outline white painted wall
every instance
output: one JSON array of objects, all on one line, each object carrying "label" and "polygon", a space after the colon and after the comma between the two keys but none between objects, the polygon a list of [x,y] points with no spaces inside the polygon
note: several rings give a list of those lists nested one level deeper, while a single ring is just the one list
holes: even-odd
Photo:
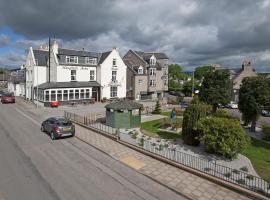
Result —
[{"label": "white painted wall", "polygon": [[14,96],[21,96],[25,95],[25,88],[24,83],[19,84],[15,84],[11,82],[8,82],[8,92],[10,92],[14,94]]},{"label": "white painted wall", "polygon": [[90,70],[94,70],[95,72],[95,81],[96,79],[96,67],[92,67],[74,66],[58,66],[57,69],[57,82],[70,82],[71,80],[71,70],[76,70],[76,78],[78,82],[85,82],[90,81]]},{"label": "white painted wall", "polygon": [[122,98],[126,97],[126,72],[127,68],[117,50],[113,49],[111,53],[109,55],[100,66],[98,66],[100,69],[100,83],[102,87],[101,90],[101,98],[111,98],[110,93],[110,84],[112,76],[113,59],[116,59],[117,71],[117,80],[119,84],[118,89],[117,96],[118,98]]}]

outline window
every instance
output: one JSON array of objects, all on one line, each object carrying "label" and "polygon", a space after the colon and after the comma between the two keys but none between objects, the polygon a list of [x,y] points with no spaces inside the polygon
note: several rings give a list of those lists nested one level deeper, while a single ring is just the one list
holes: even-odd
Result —
[{"label": "window", "polygon": [[75,91],[75,99],[78,100],[79,98],[79,90],[77,88]]},{"label": "window", "polygon": [[116,59],[113,59],[113,67],[116,67]]},{"label": "window", "polygon": [[143,80],[141,79],[139,79],[138,83],[141,84],[143,83]]},{"label": "window", "polygon": [[45,101],[48,102],[49,100],[49,91],[45,91]]},{"label": "window", "polygon": [[90,90],[88,89],[86,89],[85,96],[86,99],[89,99],[90,97]]},{"label": "window", "polygon": [[62,90],[57,90],[57,99],[58,101],[62,101]]},{"label": "window", "polygon": [[74,90],[69,90],[69,100],[74,100]]},{"label": "window", "polygon": [[95,65],[97,64],[97,58],[95,58],[85,57],[85,62],[86,64]]},{"label": "window", "polygon": [[153,55],[150,59],[150,65],[155,65],[156,64],[156,60],[154,56]]},{"label": "window", "polygon": [[66,56],[66,63],[70,63],[77,64],[78,62],[78,56]]},{"label": "window", "polygon": [[85,91],[86,90],[82,89],[80,91],[80,98],[83,99],[85,98]]},{"label": "window", "polygon": [[76,70],[71,70],[71,81],[76,81]]},{"label": "window", "polygon": [[112,81],[116,81],[117,73],[117,71],[112,71]]},{"label": "window", "polygon": [[38,66],[38,61],[39,60],[35,59],[36,66]]},{"label": "window", "polygon": [[155,87],[156,85],[155,80],[150,80],[150,83],[149,83],[151,87]]},{"label": "window", "polygon": [[90,70],[90,81],[94,81],[95,79],[95,70]]},{"label": "window", "polygon": [[56,91],[55,90],[51,90],[51,101],[55,101],[56,99]]},{"label": "window", "polygon": [[150,76],[155,76],[156,74],[156,69],[154,68],[150,68]]},{"label": "window", "polygon": [[143,74],[143,67],[140,66],[138,69],[138,74]]},{"label": "window", "polygon": [[63,95],[63,99],[64,101],[68,100],[68,90],[64,90]]},{"label": "window", "polygon": [[110,95],[113,99],[113,97],[117,97],[117,87],[114,86],[110,88]]}]

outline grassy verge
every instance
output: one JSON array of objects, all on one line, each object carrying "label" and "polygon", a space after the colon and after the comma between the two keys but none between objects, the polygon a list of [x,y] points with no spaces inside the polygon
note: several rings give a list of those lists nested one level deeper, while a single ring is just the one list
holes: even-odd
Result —
[{"label": "grassy verge", "polygon": [[[170,112],[163,112],[159,115],[167,116],[165,117],[170,117],[170,113],[172,112],[168,111]],[[178,119],[178,117],[182,117],[182,112],[181,114],[176,116]]]},{"label": "grassy verge", "polygon": [[152,137],[160,138],[165,139],[176,139],[181,138],[181,134],[178,134],[165,131],[161,131],[159,130],[162,123],[162,120],[159,119],[159,120],[150,121],[142,123],[141,126],[141,130],[144,134],[149,136]]},{"label": "grassy verge", "polygon": [[270,182],[270,144],[267,143],[257,139],[251,138],[251,145],[247,148],[243,154],[248,157],[251,161],[257,173],[264,179],[269,182]]}]

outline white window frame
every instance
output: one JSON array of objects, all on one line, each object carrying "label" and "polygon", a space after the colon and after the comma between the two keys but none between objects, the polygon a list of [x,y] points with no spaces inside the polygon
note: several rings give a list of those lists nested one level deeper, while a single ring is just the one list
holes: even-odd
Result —
[{"label": "white window frame", "polygon": [[156,69],[154,68],[150,68],[149,73],[150,76],[155,76],[156,74]]},{"label": "white window frame", "polygon": [[112,62],[112,66],[115,67],[117,66],[117,60],[114,58]]},{"label": "white window frame", "polygon": [[86,64],[95,65],[97,64],[97,58],[85,57],[85,62]]},{"label": "white window frame", "polygon": [[142,78],[141,80],[140,78],[138,81],[139,84],[142,84],[143,82]]},{"label": "white window frame", "polygon": [[90,81],[95,81],[95,70],[90,70]]},{"label": "white window frame", "polygon": [[141,65],[138,69],[138,74],[143,74],[144,72],[143,67]]},{"label": "white window frame", "polygon": [[66,56],[66,63],[77,64],[78,64],[78,56]]},{"label": "white window frame", "polygon": [[155,87],[156,85],[155,80],[151,79],[150,78],[149,85],[151,87]]},{"label": "white window frame", "polygon": [[[117,79],[117,71],[113,70],[115,71],[112,71],[112,75],[111,79],[112,81],[116,81]],[[114,73],[115,73],[115,74],[114,75]]]},{"label": "white window frame", "polygon": [[[77,72],[77,70],[72,70],[70,71],[71,73],[71,81],[77,81],[77,76],[76,78]],[[75,72],[75,74],[74,74],[71,72]]]},{"label": "white window frame", "polygon": [[110,89],[110,97],[113,98],[117,97],[118,87],[116,86],[111,86]]},{"label": "white window frame", "polygon": [[150,65],[152,66],[156,64],[156,59],[153,57],[151,57],[150,60]]}]

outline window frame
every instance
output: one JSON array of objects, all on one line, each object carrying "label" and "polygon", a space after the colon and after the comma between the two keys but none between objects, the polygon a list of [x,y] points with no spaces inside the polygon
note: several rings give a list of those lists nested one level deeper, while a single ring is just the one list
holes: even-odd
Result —
[{"label": "window frame", "polygon": [[118,87],[116,86],[111,86],[110,89],[110,97],[113,98],[117,97],[118,93]]},{"label": "window frame", "polygon": [[[90,73],[90,81],[95,81],[96,80],[95,75],[95,73],[96,75],[95,70],[90,70],[89,74]],[[91,73],[92,71],[93,73],[92,75]]]},{"label": "window frame", "polygon": [[73,64],[78,64],[78,56],[66,56],[66,63]]},{"label": "window frame", "polygon": [[[77,81],[77,70],[70,70],[71,76],[71,81]],[[75,75],[71,73],[74,72],[75,72]]]}]

